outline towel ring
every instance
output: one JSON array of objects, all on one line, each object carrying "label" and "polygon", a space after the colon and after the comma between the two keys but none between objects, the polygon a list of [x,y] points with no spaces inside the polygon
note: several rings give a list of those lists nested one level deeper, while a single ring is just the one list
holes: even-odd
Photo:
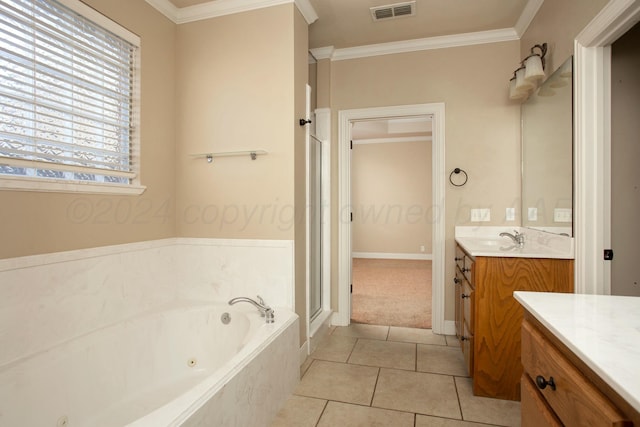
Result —
[{"label": "towel ring", "polygon": [[[450,174],[449,176],[449,180],[452,185],[458,187],[464,186],[467,182],[468,181],[468,177],[467,173],[463,170],[459,168],[455,168]],[[458,184],[454,183],[453,179],[453,175],[456,174],[456,175],[461,173],[464,174],[464,180],[462,183]]]}]

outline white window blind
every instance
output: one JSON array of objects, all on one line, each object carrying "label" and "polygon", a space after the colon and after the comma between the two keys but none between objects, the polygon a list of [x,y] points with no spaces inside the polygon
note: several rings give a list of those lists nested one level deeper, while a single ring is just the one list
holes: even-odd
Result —
[{"label": "white window blind", "polygon": [[[66,5],[75,3],[69,0],[0,0],[0,175],[119,184],[130,184],[136,176],[135,139],[136,66],[138,45],[99,25]],[[78,2],[74,2],[87,9],[90,15],[98,13]],[[118,24],[109,21],[111,27]]]}]

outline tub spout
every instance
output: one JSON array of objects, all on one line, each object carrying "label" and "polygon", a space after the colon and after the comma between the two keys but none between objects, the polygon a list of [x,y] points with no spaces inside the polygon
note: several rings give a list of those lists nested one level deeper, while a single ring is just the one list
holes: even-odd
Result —
[{"label": "tub spout", "polygon": [[260,296],[256,297],[260,300],[260,303],[250,298],[244,297],[240,297],[232,298],[228,303],[229,305],[233,305],[240,302],[246,302],[251,304],[255,306],[260,312],[263,317],[265,317],[266,323],[274,323],[274,311],[270,306],[266,305]]}]

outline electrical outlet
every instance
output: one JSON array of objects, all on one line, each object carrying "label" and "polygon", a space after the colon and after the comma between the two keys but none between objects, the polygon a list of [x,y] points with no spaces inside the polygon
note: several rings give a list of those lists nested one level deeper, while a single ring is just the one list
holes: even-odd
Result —
[{"label": "electrical outlet", "polygon": [[505,220],[508,221],[515,221],[515,208],[511,207],[510,208],[506,208],[505,216]]},{"label": "electrical outlet", "polygon": [[533,207],[529,207],[528,210],[528,220],[531,221],[537,221],[537,208]]},{"label": "electrical outlet", "polygon": [[470,218],[471,222],[485,222],[490,221],[490,209],[471,209]]},{"label": "electrical outlet", "polygon": [[425,251],[426,250],[424,245],[421,245],[420,248],[420,252],[424,253]]},{"label": "electrical outlet", "polygon": [[554,222],[572,222],[572,209],[570,208],[555,208],[554,211]]}]

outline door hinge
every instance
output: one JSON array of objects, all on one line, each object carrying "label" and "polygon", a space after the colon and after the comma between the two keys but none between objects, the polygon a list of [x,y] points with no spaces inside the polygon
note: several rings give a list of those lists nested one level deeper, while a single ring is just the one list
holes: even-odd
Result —
[{"label": "door hinge", "polygon": [[350,293],[353,293],[353,286],[351,283],[350,288]]},{"label": "door hinge", "polygon": [[605,249],[604,252],[604,260],[612,260],[614,256],[614,253],[612,249]]},{"label": "door hinge", "polygon": [[353,214],[351,211],[350,216],[350,222],[353,222]]},{"label": "door hinge", "polygon": [[354,141],[350,140],[350,149],[353,149],[353,142]]}]

